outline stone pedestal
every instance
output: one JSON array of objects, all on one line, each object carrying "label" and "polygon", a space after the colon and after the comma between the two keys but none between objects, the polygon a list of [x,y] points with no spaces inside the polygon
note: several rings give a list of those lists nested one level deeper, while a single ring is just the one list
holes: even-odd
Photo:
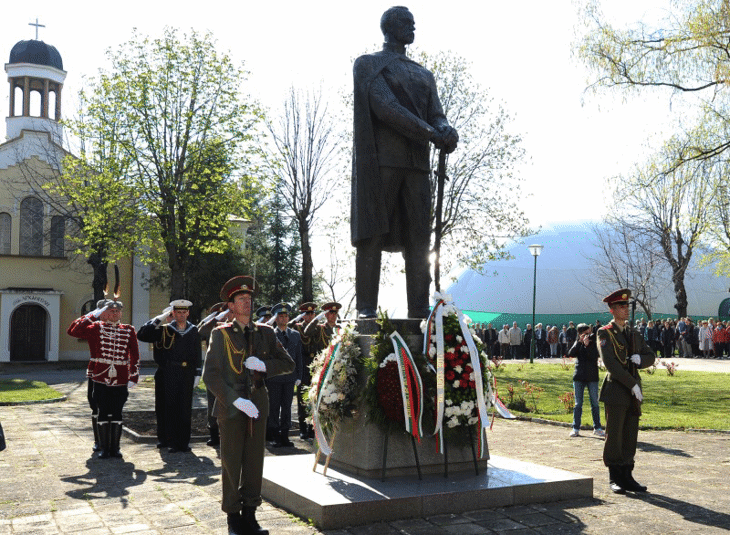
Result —
[{"label": "stone pedestal", "polygon": [[[334,452],[331,458],[329,466],[354,475],[372,478],[381,478],[383,465],[385,434],[379,427],[368,422],[365,406],[352,418],[345,418],[339,424],[333,447]],[[388,438],[385,477],[393,477],[417,474],[416,458],[413,449],[412,441],[401,425],[394,424]],[[422,474],[445,473],[445,456],[439,453],[435,436],[428,435],[415,444]],[[391,320],[396,329],[406,342],[414,358],[419,358],[422,352],[423,336],[420,326],[422,320]],[[447,443],[448,472],[476,471],[471,446],[460,447]],[[363,355],[368,355],[379,326],[374,320],[358,320],[357,330],[361,334],[359,342]],[[488,449],[482,459],[477,459],[478,471],[487,470]],[[364,388],[368,377],[358,377],[358,384]],[[320,463],[325,463],[325,457],[321,456]],[[476,436],[474,436],[474,447],[476,452]],[[464,443],[469,444],[465,437]],[[469,431],[464,429],[465,435]]]}]

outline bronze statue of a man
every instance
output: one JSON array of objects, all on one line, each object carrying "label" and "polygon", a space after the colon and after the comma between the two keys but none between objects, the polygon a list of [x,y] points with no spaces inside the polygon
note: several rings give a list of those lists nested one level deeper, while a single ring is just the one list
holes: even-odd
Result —
[{"label": "bronze statue of a man", "polygon": [[382,52],[360,56],[354,63],[354,138],[351,213],[351,240],[357,250],[356,267],[356,305],[360,318],[376,317],[382,251],[402,251],[405,260],[408,318],[426,318],[429,311],[428,293],[431,280],[429,259],[431,194],[429,181],[430,171],[430,142],[449,153],[456,149],[458,134],[449,124],[443,112],[432,73],[406,56],[406,46],[413,42],[415,27],[413,15],[406,7],[399,6],[388,9],[382,16],[380,25],[385,38]]}]

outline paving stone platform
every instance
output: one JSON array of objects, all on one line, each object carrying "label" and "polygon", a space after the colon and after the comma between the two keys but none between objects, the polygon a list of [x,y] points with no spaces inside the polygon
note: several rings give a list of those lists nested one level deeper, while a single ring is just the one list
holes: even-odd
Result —
[{"label": "paving stone platform", "polygon": [[[21,377],[45,381],[69,397],[60,403],[0,407],[0,418],[8,438],[8,449],[0,453],[0,535],[111,534],[226,534],[225,518],[220,509],[220,460],[216,450],[200,443],[193,444],[191,454],[169,454],[149,444],[135,442],[126,437],[121,441],[124,459],[100,460],[91,457],[92,438],[83,369],[71,370],[1,366],[0,378]],[[640,431],[635,477],[650,488],[646,495],[614,495],[608,490],[606,470],[601,461],[602,440],[592,436],[569,438],[567,427],[520,421],[497,420],[488,436],[491,454],[589,476],[594,480],[593,496],[543,504],[518,505],[476,504],[474,510],[462,512],[425,511],[421,517],[400,520],[344,523],[342,528],[320,529],[266,501],[259,512],[260,523],[273,534],[375,535],[500,534],[520,535],[525,534],[711,534],[730,533],[730,433]],[[311,445],[294,437],[295,447],[269,451],[265,466],[276,457],[313,454]],[[127,407],[131,410],[149,410],[152,406],[152,390],[133,389]],[[713,371],[730,372],[730,361],[709,361]],[[701,367],[704,359],[691,359],[691,366]]]}]

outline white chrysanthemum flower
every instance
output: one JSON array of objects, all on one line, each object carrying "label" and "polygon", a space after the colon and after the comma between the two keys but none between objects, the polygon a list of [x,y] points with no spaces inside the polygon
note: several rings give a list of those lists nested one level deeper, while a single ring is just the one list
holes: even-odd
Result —
[{"label": "white chrysanthemum flower", "polygon": [[460,365],[456,365],[458,366],[454,367],[454,370],[456,373],[460,373],[464,370],[463,369]]},{"label": "white chrysanthemum flower", "polygon": [[429,356],[433,358],[434,357],[436,356],[437,352],[437,350],[435,346],[431,346],[429,350]]},{"label": "white chrysanthemum flower", "polygon": [[458,418],[455,417],[450,419],[447,422],[447,427],[452,428],[453,428],[459,425],[459,423]]},{"label": "white chrysanthemum flower", "polygon": [[452,384],[453,387],[456,388],[460,388],[460,380],[455,380]]},{"label": "white chrysanthemum flower", "polygon": [[477,423],[479,419],[477,418],[479,417],[472,417],[468,419],[468,423],[469,425],[473,425]]},{"label": "white chrysanthemum flower", "polygon": [[426,319],[425,319],[421,321],[420,325],[420,329],[422,333],[424,333],[426,332],[427,324],[428,326]]},{"label": "white chrysanthemum flower", "polygon": [[445,398],[445,403],[448,407],[448,405],[452,405],[453,404],[452,400],[447,398],[446,400]]},{"label": "white chrysanthemum flower", "polygon": [[464,342],[462,341],[464,340],[463,337],[460,335],[456,335],[456,339],[458,343]]}]

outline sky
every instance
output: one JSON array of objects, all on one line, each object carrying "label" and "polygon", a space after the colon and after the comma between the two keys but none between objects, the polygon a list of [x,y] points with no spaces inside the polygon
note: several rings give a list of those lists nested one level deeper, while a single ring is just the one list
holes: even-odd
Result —
[{"label": "sky", "polygon": [[[428,53],[450,51],[471,61],[473,78],[514,116],[511,131],[522,135],[529,161],[517,167],[524,194],[518,201],[534,228],[570,221],[599,220],[611,198],[606,178],[627,171],[670,126],[671,111],[666,94],[623,100],[607,92],[595,95],[585,93],[589,73],[570,54],[578,15],[572,0],[527,0],[506,2],[463,0],[442,1],[422,0],[407,3],[416,21],[415,47]],[[83,86],[83,76],[92,76],[108,64],[105,51],[131,39],[133,28],[152,37],[162,35],[165,26],[211,32],[222,49],[252,72],[247,90],[269,108],[277,108],[292,85],[303,89],[320,87],[332,103],[352,89],[352,60],[383,42],[378,22],[383,11],[394,4],[393,0],[356,2],[326,0],[261,2],[128,0],[109,9],[87,0],[54,1],[38,0],[4,6],[0,26],[0,51],[5,63],[15,42],[35,38],[34,20],[46,26],[38,29],[38,38],[59,49],[67,75],[62,101],[64,115],[73,114],[75,96]],[[620,25],[659,13],[666,0],[611,0],[607,14]],[[8,110],[8,84],[0,92],[4,110]],[[0,139],[4,139],[5,124],[0,125]]]}]

